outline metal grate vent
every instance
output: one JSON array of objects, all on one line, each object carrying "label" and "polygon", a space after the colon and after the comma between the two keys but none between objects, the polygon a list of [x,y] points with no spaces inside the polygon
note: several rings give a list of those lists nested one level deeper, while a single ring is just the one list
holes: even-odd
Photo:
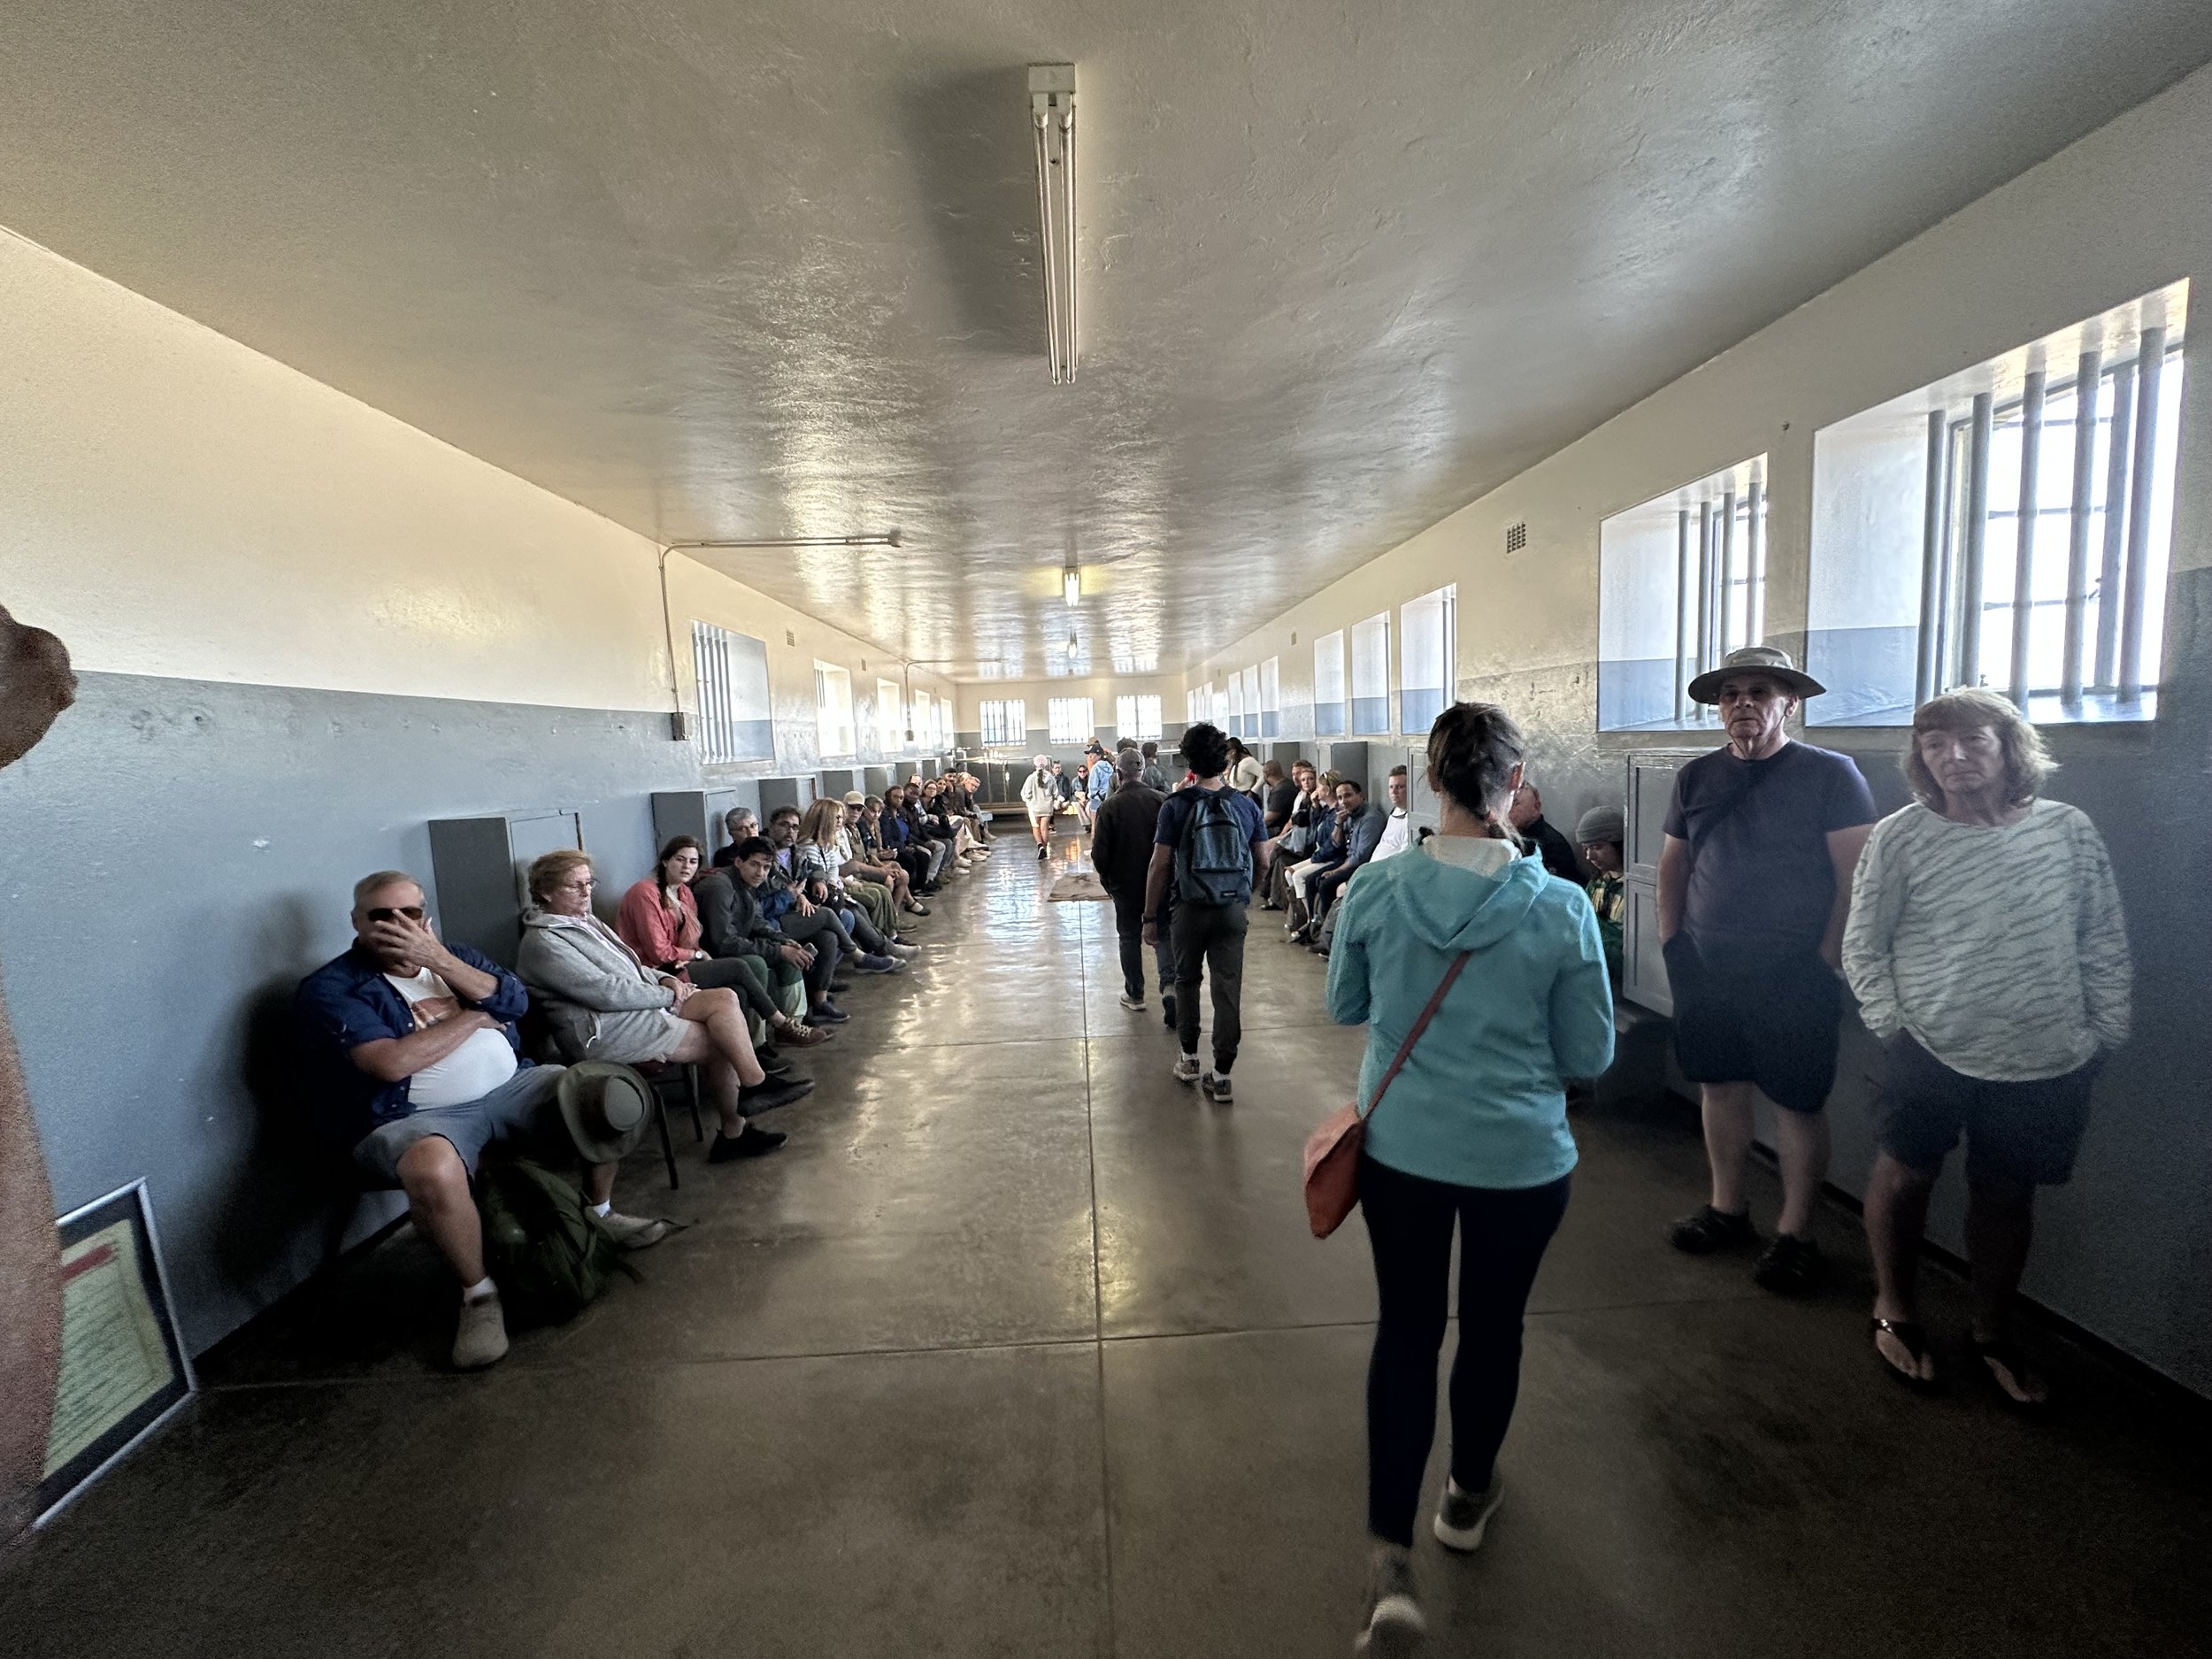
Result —
[{"label": "metal grate vent", "polygon": [[1527,542],[1527,527],[1525,522],[1520,522],[1509,526],[1505,534],[1505,550],[1509,555],[1525,549]]}]

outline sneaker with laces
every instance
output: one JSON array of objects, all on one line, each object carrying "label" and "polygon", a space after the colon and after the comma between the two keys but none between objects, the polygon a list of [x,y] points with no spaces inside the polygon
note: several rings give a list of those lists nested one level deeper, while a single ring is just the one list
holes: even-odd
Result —
[{"label": "sneaker with laces", "polygon": [[872,974],[887,974],[904,972],[906,963],[901,958],[891,955],[863,954],[857,957],[855,965],[857,972]]},{"label": "sneaker with laces", "polygon": [[1175,1081],[1187,1086],[1197,1082],[1201,1075],[1201,1065],[1195,1054],[1179,1054],[1172,1072]]},{"label": "sneaker with laces", "polygon": [[1142,995],[1133,995],[1125,992],[1118,999],[1120,1008],[1131,1011],[1143,1011],[1145,1004]]},{"label": "sneaker with laces", "polygon": [[1426,1632],[1426,1622],[1417,1601],[1409,1550],[1379,1543],[1373,1553],[1363,1623],[1353,1649],[1356,1659],[1404,1659],[1417,1652]]},{"label": "sneaker with laces", "polygon": [[1706,1255],[1756,1242],[1758,1237],[1747,1212],[1724,1212],[1707,1203],[1695,1212],[1671,1224],[1667,1233],[1670,1242],[1677,1248],[1691,1255]]},{"label": "sneaker with laces", "polygon": [[1780,1294],[1803,1294],[1816,1289],[1825,1276],[1826,1262],[1816,1241],[1809,1237],[1778,1233],[1755,1265],[1753,1278],[1763,1287]]},{"label": "sneaker with laces", "polygon": [[661,1241],[669,1233],[666,1222],[659,1219],[636,1217],[611,1210],[605,1215],[592,1214],[593,1223],[614,1239],[615,1242],[626,1249],[635,1250],[648,1248]]},{"label": "sneaker with laces", "polygon": [[481,1369],[495,1363],[507,1353],[510,1344],[504,1326],[502,1302],[495,1289],[483,1297],[462,1300],[451,1356],[452,1364],[458,1370]]},{"label": "sneaker with laces", "polygon": [[1474,1551],[1482,1542],[1486,1525],[1502,1500],[1502,1481],[1494,1472],[1486,1489],[1471,1494],[1461,1490],[1455,1481],[1448,1480],[1432,1525],[1433,1536],[1447,1548],[1463,1554]]},{"label": "sneaker with laces", "polygon": [[1233,1104],[1232,1083],[1228,1075],[1208,1071],[1200,1079],[1200,1087],[1205,1097],[1217,1104]]}]

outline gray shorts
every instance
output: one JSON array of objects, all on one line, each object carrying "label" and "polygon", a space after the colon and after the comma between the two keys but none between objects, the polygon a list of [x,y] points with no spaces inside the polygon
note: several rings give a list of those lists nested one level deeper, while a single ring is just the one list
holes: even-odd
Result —
[{"label": "gray shorts", "polygon": [[444,1139],[455,1148],[472,1179],[485,1148],[495,1142],[518,1141],[557,1156],[565,1148],[572,1160],[573,1153],[556,1101],[564,1067],[557,1065],[523,1066],[509,1081],[478,1099],[452,1106],[425,1108],[379,1126],[354,1146],[352,1156],[357,1164],[387,1186],[399,1187],[398,1162],[416,1142],[433,1136]]}]

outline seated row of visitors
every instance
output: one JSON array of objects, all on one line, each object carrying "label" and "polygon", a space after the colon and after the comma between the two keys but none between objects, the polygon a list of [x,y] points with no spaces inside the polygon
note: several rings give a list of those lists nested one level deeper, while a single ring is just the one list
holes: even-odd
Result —
[{"label": "seated row of visitors", "polygon": [[[772,812],[765,837],[749,809],[726,815],[731,843],[704,873],[697,841],[679,835],[661,848],[654,871],[626,891],[611,926],[595,911],[597,876],[583,851],[555,850],[532,863],[514,972],[465,945],[442,941],[414,877],[392,870],[365,877],[354,891],[354,946],[304,979],[296,998],[326,1133],[368,1183],[404,1190],[412,1217],[462,1286],[452,1362],[464,1370],[491,1364],[508,1350],[504,1310],[489,1274],[473,1187],[484,1153],[498,1144],[568,1167],[580,1163],[591,1221],[626,1249],[659,1242],[666,1224],[623,1215],[611,1208],[616,1166],[593,1115],[618,1066],[697,1064],[719,1124],[707,1161],[718,1164],[774,1152],[787,1138],[754,1119],[803,1099],[813,1088],[781,1052],[818,1047],[849,1017],[835,1002],[841,967],[874,975],[901,972],[918,949],[893,926],[904,915],[926,916],[908,867],[885,842],[888,821],[903,826],[922,892],[989,855],[970,778],[894,785],[895,801],[858,795]],[[536,1052],[525,1053],[525,1021],[541,1033]]]}]

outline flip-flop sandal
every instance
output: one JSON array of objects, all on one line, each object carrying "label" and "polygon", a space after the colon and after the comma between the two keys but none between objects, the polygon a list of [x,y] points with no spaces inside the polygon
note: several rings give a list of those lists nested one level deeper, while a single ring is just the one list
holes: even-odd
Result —
[{"label": "flip-flop sandal", "polygon": [[[1886,1333],[1902,1345],[1916,1363],[1924,1357],[1927,1348],[1925,1332],[1917,1322],[1874,1317],[1870,1321],[1870,1334],[1874,1337]],[[1924,1394],[1940,1391],[1940,1376],[1924,1378],[1898,1366],[1882,1350],[1878,1340],[1873,1343],[1874,1351],[1884,1370],[1902,1385]]]},{"label": "flip-flop sandal", "polygon": [[1985,1379],[2001,1403],[2011,1409],[2029,1416],[2047,1411],[2050,1407],[2047,1382],[2044,1399],[2023,1399],[2014,1394],[1997,1376],[1992,1365],[2001,1366],[2018,1383],[2024,1385],[2029,1379],[2042,1380],[2033,1370],[2015,1341],[2007,1337],[1991,1342],[1971,1338],[1971,1346]]}]

